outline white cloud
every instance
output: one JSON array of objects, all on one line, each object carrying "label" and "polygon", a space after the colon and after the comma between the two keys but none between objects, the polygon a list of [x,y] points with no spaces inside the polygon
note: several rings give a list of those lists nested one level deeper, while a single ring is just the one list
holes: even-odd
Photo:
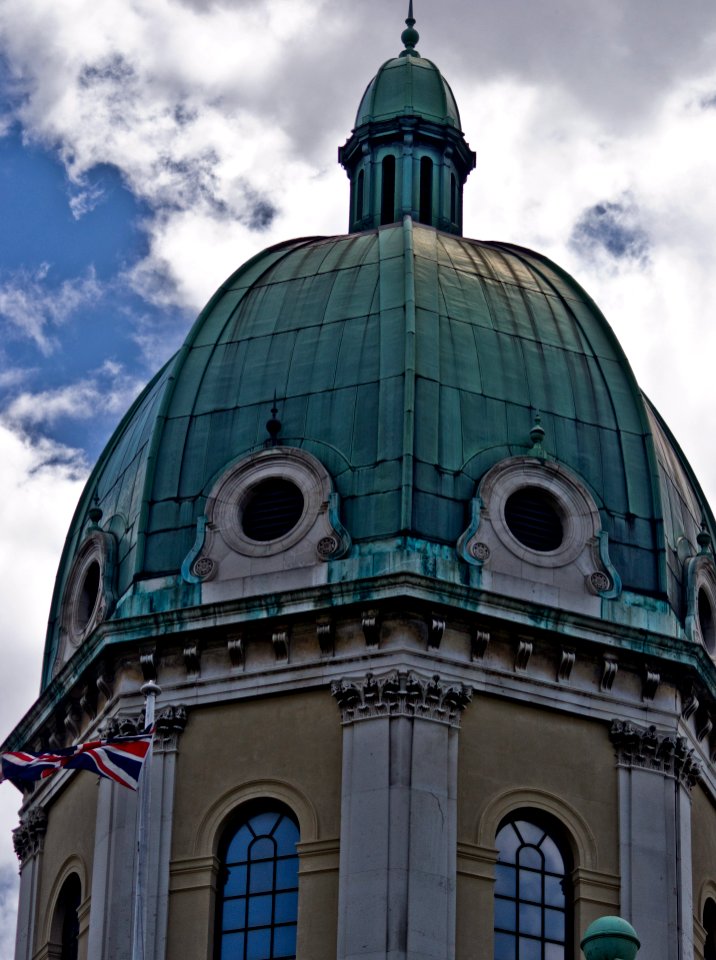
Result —
[{"label": "white cloud", "polygon": [[[86,477],[86,467],[81,453],[46,441],[34,445],[0,423],[0,526],[4,548],[0,552],[0,582],[2,589],[0,608],[0,636],[2,644],[3,671],[0,675],[0,741],[12,727],[31,705],[39,690],[41,658],[53,583],[60,552],[73,511]],[[11,830],[16,825],[21,796],[9,783],[0,784],[0,957],[13,956],[18,864],[12,848]]]},{"label": "white cloud", "polygon": [[[17,867],[9,863],[0,863],[0,955],[8,958],[14,956],[15,939],[18,899],[18,888]],[[4,810],[6,806],[12,807],[13,801],[6,797],[0,797],[0,822],[5,822]],[[15,795],[14,806],[18,807],[20,800],[20,794],[9,788]]]},{"label": "white cloud", "polygon": [[38,392],[22,392],[10,402],[0,417],[7,424],[17,429],[27,430],[39,426],[50,427],[61,419],[84,420],[94,417],[98,412],[122,415],[144,385],[144,381],[128,374],[122,365],[106,360],[101,368],[85,379],[56,388]]},{"label": "white cloud", "polygon": [[50,279],[50,265],[45,263],[33,271],[22,269],[16,271],[0,280],[0,318],[7,336],[19,336],[31,339],[44,355],[49,355],[57,346],[55,331],[76,309],[100,299],[102,289],[90,267],[84,277],[65,280],[58,284],[53,284]]}]

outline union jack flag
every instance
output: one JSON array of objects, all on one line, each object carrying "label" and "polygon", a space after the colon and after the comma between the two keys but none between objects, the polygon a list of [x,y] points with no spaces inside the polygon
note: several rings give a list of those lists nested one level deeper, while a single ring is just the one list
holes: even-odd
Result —
[{"label": "union jack flag", "polygon": [[7,779],[14,781],[32,781],[47,777],[62,769],[84,769],[137,791],[139,778],[152,741],[153,730],[138,735],[88,742],[50,752],[36,753],[17,751],[0,754],[0,781]]}]

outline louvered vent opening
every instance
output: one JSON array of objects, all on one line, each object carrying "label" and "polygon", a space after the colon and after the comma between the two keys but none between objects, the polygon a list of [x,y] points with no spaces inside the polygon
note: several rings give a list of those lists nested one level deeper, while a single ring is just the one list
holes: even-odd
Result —
[{"label": "louvered vent opening", "polygon": [[525,487],[513,493],[505,502],[505,518],[508,528],[519,542],[533,550],[541,552],[548,552],[558,549],[562,543],[563,537],[562,523],[553,498],[550,494],[538,487]]},{"label": "louvered vent opening", "polygon": [[300,489],[292,482],[279,478],[269,478],[259,483],[251,490],[243,508],[242,521],[243,532],[248,538],[260,542],[268,542],[284,536],[294,528],[302,516],[304,505],[304,498]]},{"label": "louvered vent opening", "polygon": [[698,594],[698,618],[700,630],[704,645],[709,653],[713,654],[716,647],[716,627],[714,621],[714,613],[708,595],[704,589],[700,588]]}]

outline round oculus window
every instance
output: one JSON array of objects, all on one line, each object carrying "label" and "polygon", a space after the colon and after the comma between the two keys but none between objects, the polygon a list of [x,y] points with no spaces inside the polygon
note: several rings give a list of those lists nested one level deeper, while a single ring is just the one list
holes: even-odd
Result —
[{"label": "round oculus window", "polygon": [[536,486],[529,486],[518,489],[507,498],[504,508],[506,524],[513,536],[524,546],[535,551],[545,553],[557,550],[562,544],[564,537],[563,525],[556,499],[548,491]]},{"label": "round oculus window", "polygon": [[251,540],[263,543],[279,539],[293,530],[302,517],[304,509],[304,495],[296,484],[283,478],[271,477],[259,482],[249,490],[242,504],[241,524],[244,535]]},{"label": "round oculus window", "polygon": [[75,618],[76,633],[81,633],[88,625],[93,615],[100,593],[100,566],[98,560],[93,560],[88,566],[83,578],[82,583],[77,599]]},{"label": "round oculus window", "polygon": [[716,624],[714,620],[714,613],[710,599],[705,589],[701,587],[698,592],[698,598],[697,603],[699,627],[704,645],[709,653],[713,655],[716,650]]}]

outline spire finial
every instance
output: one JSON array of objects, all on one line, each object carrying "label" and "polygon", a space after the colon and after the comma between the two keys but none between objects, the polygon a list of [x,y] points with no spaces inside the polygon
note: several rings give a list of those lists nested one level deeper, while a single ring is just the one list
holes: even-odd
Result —
[{"label": "spire finial", "polygon": [[405,49],[401,52],[400,56],[412,56],[419,57],[420,55],[415,48],[419,38],[419,33],[414,29],[415,21],[413,13],[413,0],[409,0],[409,7],[408,16],[405,22],[408,27],[402,32],[401,39],[404,44]]},{"label": "spire finial", "polygon": [[271,409],[271,417],[266,424],[266,429],[270,438],[266,443],[270,446],[275,446],[279,444],[278,435],[281,430],[282,424],[277,418],[278,409],[276,404],[277,400],[276,395],[276,391],[274,391],[273,405]]},{"label": "spire finial", "polygon": [[540,411],[536,410],[533,426],[530,432],[530,439],[532,442],[532,446],[527,455],[545,459],[546,455],[543,443],[545,436],[545,431],[542,425]]}]

